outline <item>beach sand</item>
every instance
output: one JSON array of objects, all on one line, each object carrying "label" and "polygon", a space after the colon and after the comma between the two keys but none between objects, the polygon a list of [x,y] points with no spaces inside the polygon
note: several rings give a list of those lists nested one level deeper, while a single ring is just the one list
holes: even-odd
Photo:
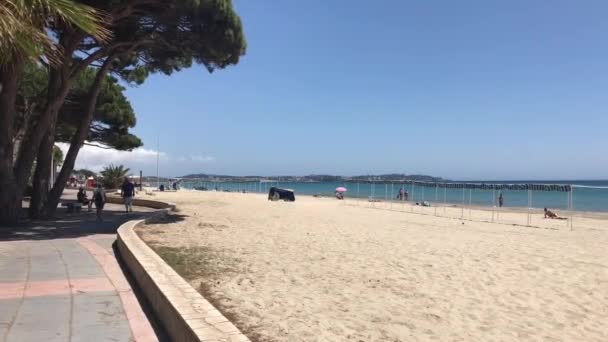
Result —
[{"label": "beach sand", "polygon": [[[540,213],[534,213],[534,222],[549,229],[535,228],[431,216],[436,209],[318,198],[300,196],[295,203],[268,202],[265,195],[181,191],[176,193],[157,193],[154,198],[169,200],[178,205],[177,221],[170,223],[150,224],[137,229],[147,242],[163,253],[190,253],[195,257],[178,259],[176,269],[187,274],[186,278],[254,340],[279,341],[608,341],[608,226],[604,220],[576,219],[583,229],[570,230],[567,223],[541,219]],[[501,213],[503,220],[525,223],[528,215],[520,213]],[[490,214],[473,210],[470,215],[485,218]],[[449,208],[457,216],[467,216],[460,208]],[[427,210],[424,215],[414,214],[413,210]],[[377,210],[392,206],[397,210]]]}]

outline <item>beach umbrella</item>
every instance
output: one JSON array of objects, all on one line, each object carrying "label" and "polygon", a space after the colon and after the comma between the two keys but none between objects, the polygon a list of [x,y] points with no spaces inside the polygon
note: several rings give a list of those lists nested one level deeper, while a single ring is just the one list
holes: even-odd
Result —
[{"label": "beach umbrella", "polygon": [[339,187],[334,191],[339,192],[347,192],[347,189],[344,187]]}]

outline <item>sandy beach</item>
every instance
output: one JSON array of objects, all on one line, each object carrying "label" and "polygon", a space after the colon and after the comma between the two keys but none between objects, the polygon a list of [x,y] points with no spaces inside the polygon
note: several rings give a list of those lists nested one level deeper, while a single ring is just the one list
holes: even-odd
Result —
[{"label": "sandy beach", "polygon": [[[488,211],[445,208],[453,211],[453,218],[432,216],[435,209],[383,203],[371,203],[299,196],[295,203],[269,202],[264,195],[251,194],[181,191],[174,193],[157,193],[152,197],[175,202],[179,209],[174,220],[140,227],[139,232],[149,244],[171,260],[193,286],[211,300],[253,340],[274,341],[608,341],[608,225],[605,220],[575,217],[579,229],[569,230],[567,221],[544,220],[539,212],[533,213],[533,222],[541,228],[473,221],[468,219],[491,220]],[[526,223],[527,213],[503,212],[493,219]]]}]

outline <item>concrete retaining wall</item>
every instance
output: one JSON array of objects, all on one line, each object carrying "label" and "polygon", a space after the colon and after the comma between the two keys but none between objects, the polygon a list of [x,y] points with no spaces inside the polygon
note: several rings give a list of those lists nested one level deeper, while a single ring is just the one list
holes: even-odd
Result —
[{"label": "concrete retaining wall", "polygon": [[[133,200],[133,206],[140,206],[152,208],[157,209],[168,209],[175,210],[175,204],[158,201],[143,199],[135,197]],[[124,200],[120,197],[115,195],[106,195],[106,202],[116,204],[122,204]]]},{"label": "concrete retaining wall", "polygon": [[[165,329],[172,341],[206,341],[249,342],[248,338],[244,335],[215,308],[168,265],[135,233],[134,227],[144,222],[143,220],[126,222],[118,230],[117,243],[120,254],[129,271],[148,300],[154,312]],[[167,208],[158,214],[165,214],[175,207],[173,204],[147,200],[143,200],[154,208],[161,207]]]}]

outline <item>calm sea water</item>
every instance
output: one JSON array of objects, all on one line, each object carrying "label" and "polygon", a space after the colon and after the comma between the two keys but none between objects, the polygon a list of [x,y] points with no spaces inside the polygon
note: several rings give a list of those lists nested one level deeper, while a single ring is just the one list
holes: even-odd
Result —
[{"label": "calm sea water", "polygon": [[[265,183],[240,183],[220,182],[184,181],[180,187],[184,188],[205,187],[209,189],[217,189],[223,191],[236,191],[261,192],[266,193],[271,186],[276,186],[295,190],[296,195],[321,195],[332,196],[336,187],[343,186],[348,189],[346,196],[350,197],[371,198],[385,200],[395,199],[401,186],[409,192],[409,201],[428,201],[432,203],[467,204],[486,206],[492,206],[497,204],[498,191],[486,190],[439,189],[416,186],[409,184],[373,183],[348,183],[334,182],[312,183],[279,182]],[[569,184],[582,186],[573,188],[573,210],[586,211],[608,212],[608,180],[605,181],[524,181],[486,182],[484,183],[527,184]],[[541,208],[568,209],[568,192],[554,192],[532,191],[532,208]],[[504,207],[528,207],[528,191],[503,191]]]}]

